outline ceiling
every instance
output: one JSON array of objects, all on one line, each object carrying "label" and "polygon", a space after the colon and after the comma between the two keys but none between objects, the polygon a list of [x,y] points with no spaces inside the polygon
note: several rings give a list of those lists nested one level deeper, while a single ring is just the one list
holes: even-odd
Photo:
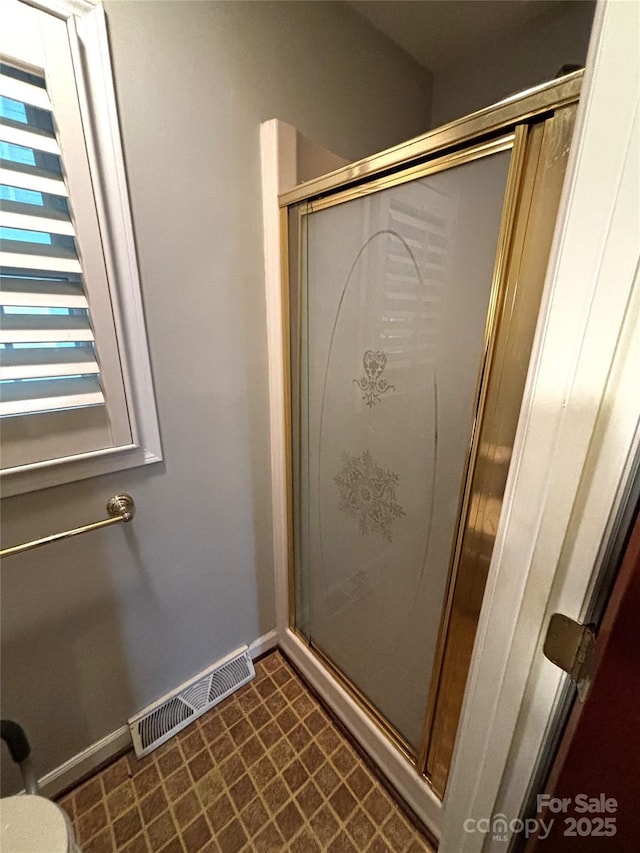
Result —
[{"label": "ceiling", "polygon": [[541,15],[559,11],[573,0],[347,0],[348,4],[358,13],[367,19],[426,68],[436,74],[450,64],[459,60],[471,49],[505,36],[510,32],[518,29]]}]

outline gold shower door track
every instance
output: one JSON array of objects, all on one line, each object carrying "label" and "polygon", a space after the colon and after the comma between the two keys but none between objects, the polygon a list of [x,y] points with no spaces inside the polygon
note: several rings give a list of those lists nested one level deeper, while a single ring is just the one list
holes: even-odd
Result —
[{"label": "gold shower door track", "polygon": [[[495,540],[541,300],[546,270],[574,124],[583,72],[577,72],[516,96],[377,155],[302,185],[280,197],[285,316],[284,331],[287,398],[289,557],[289,625],[408,759],[427,780],[439,798],[444,795],[483,596]],[[510,147],[512,151],[485,332],[484,350],[477,386],[475,412],[442,611],[420,747],[417,753],[326,655],[295,628],[294,505],[293,459],[297,449],[292,425],[300,404],[297,348],[300,340],[295,314],[300,302],[296,293],[289,294],[289,277],[302,281],[296,262],[290,270],[290,247],[300,261],[301,220],[306,211],[313,211]],[[290,243],[288,231],[290,210],[297,210],[297,238]]]}]

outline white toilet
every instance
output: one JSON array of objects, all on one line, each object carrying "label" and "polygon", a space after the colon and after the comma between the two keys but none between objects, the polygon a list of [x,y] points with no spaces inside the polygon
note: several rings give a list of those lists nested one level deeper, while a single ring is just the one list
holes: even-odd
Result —
[{"label": "white toilet", "polygon": [[4,853],[82,853],[75,841],[72,827],[69,818],[61,808],[46,798],[31,794],[23,794],[0,799],[0,850]]}]

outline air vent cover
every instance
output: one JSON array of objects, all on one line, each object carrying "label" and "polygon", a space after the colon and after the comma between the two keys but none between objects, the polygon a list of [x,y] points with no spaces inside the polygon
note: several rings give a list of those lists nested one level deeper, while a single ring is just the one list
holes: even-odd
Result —
[{"label": "air vent cover", "polygon": [[162,744],[184,727],[221,701],[255,676],[255,672],[248,648],[244,647],[193,678],[131,718],[128,722],[137,756],[142,757]]}]

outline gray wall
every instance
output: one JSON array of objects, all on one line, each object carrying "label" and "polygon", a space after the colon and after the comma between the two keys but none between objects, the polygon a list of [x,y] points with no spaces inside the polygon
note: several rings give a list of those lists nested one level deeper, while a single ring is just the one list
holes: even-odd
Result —
[{"label": "gray wall", "polygon": [[558,2],[555,8],[545,11],[527,25],[499,39],[477,47],[460,60],[453,63],[434,74],[432,124],[435,127],[492,104],[512,94],[552,78],[563,65],[570,63],[585,64],[595,3],[588,0],[572,0],[572,2]]},{"label": "gray wall", "polygon": [[[139,506],[136,521],[6,560],[2,576],[2,714],[23,723],[32,740],[37,773],[44,774],[122,725],[130,715],[229,652],[274,628],[265,314],[261,226],[259,123],[274,116],[293,124],[313,140],[350,159],[360,158],[426,130],[430,122],[431,76],[349,9],[337,3],[109,2],[106,7],[165,458],[164,463],[5,500],[2,507],[5,544],[11,544],[102,517],[108,495],[129,490]],[[16,790],[19,780],[3,749],[3,791]]]}]

